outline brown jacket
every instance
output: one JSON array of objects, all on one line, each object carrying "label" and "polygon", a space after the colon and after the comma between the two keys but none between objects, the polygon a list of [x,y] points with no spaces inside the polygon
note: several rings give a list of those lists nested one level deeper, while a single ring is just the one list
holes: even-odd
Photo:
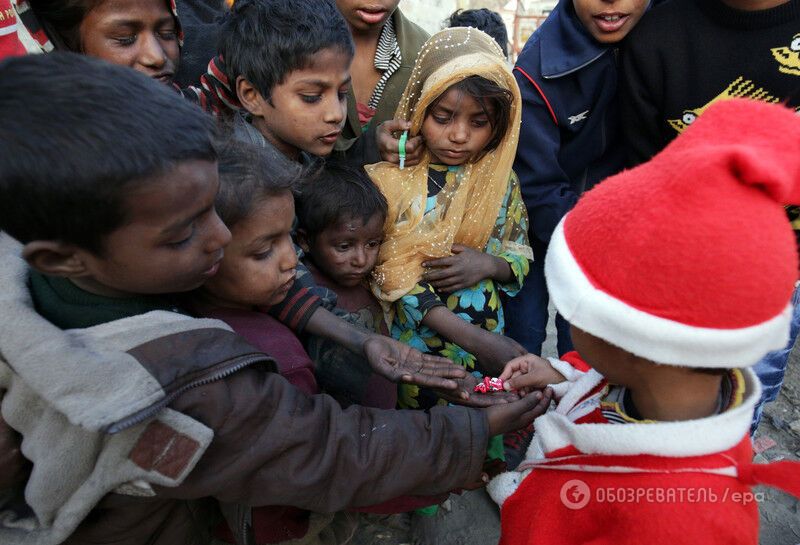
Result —
[{"label": "brown jacket", "polygon": [[396,110],[409,79],[418,54],[422,46],[429,37],[428,33],[405,17],[400,10],[396,9],[392,16],[403,62],[387,81],[376,112],[366,132],[362,132],[357,110],[355,96],[351,88],[347,94],[347,120],[335,149],[339,151],[345,151],[349,161],[359,161],[362,165],[381,161],[375,140],[375,132],[378,125],[385,121],[393,119]]},{"label": "brown jacket", "polygon": [[405,494],[437,494],[478,478],[489,437],[484,413],[467,408],[435,408],[428,414],[416,411],[385,411],[355,407],[344,410],[328,395],[306,397],[275,372],[272,359],[257,352],[219,321],[193,319],[166,312],[154,312],[82,330],[60,331],[30,308],[20,259],[0,256],[1,301],[10,312],[0,319],[0,389],[7,390],[1,410],[8,424],[23,435],[22,452],[35,465],[24,490],[26,504],[0,501],[0,542],[5,544],[94,543],[173,545],[204,542],[208,519],[207,503],[189,501],[207,498],[251,505],[289,505],[319,512],[333,512],[347,507],[375,504]]}]

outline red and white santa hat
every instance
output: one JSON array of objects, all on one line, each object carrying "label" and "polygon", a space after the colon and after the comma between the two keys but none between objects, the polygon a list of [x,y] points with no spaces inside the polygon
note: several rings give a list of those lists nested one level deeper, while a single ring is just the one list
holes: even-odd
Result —
[{"label": "red and white santa hat", "polygon": [[680,136],[649,162],[610,178],[585,194],[558,225],[550,243],[545,266],[548,289],[558,311],[573,325],[631,353],[655,362],[694,367],[743,367],[755,364],[766,352],[784,347],[787,342],[792,309],[790,299],[798,273],[796,242],[782,205],[800,203],[800,119],[787,107],[736,98],[713,105]]}]

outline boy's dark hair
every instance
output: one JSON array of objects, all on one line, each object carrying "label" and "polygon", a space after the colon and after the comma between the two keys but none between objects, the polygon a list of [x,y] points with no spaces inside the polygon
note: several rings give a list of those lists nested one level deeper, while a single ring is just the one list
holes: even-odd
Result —
[{"label": "boy's dark hair", "polygon": [[[492,135],[483,151],[479,154],[478,158],[497,148],[508,130],[510,113],[514,95],[508,90],[481,76],[471,76],[447,88],[456,89],[473,98],[481,105],[484,113],[488,116],[492,131]],[[444,91],[427,108],[426,115],[435,108],[444,96]]]},{"label": "boy's dark hair", "polygon": [[493,38],[498,44],[506,57],[508,56],[507,45],[508,47],[508,35],[506,25],[499,14],[486,8],[479,9],[457,10],[451,15],[447,27],[469,27],[476,28],[484,32]]},{"label": "boy's dark hair", "polygon": [[224,60],[226,73],[231,88],[235,89],[237,77],[241,76],[251,83],[265,99],[269,100],[274,87],[283,82],[289,73],[307,67],[316,53],[326,48],[337,48],[352,58],[354,54],[354,47],[348,26],[332,0],[237,0],[230,11],[222,18],[218,50]]},{"label": "boy's dark hair", "polygon": [[270,163],[263,150],[251,144],[231,139],[221,146],[218,163],[220,184],[215,203],[216,212],[229,229],[247,217],[255,206],[264,199],[292,189],[295,177],[285,171],[277,169]]},{"label": "boy's dark hair", "polygon": [[104,237],[122,225],[126,218],[125,195],[132,185],[187,160],[215,161],[214,120],[164,85],[130,69],[73,53],[51,53],[8,59],[0,65],[0,228],[24,243],[34,240],[56,240],[75,245],[101,255]]},{"label": "boy's dark hair", "polygon": [[360,218],[365,225],[376,213],[386,217],[388,209],[386,198],[361,167],[356,168],[337,161],[328,160],[321,169],[304,180],[299,189],[299,194],[296,199],[296,213],[298,220],[298,227],[304,230],[308,238],[312,240],[325,229],[343,220],[351,218]]},{"label": "boy's dark hair", "polygon": [[88,12],[102,2],[102,0],[28,0],[29,5],[47,34],[55,43],[56,47],[66,47],[69,51],[80,52],[82,48],[79,31],[81,23]]}]

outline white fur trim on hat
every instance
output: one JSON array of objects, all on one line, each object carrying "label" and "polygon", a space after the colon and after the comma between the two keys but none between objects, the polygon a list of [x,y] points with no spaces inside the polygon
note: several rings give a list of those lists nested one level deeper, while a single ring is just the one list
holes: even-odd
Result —
[{"label": "white fur trim on hat", "polygon": [[718,329],[692,326],[646,313],[597,288],[592,285],[571,253],[564,234],[565,216],[557,226],[550,242],[545,264],[545,272],[549,293],[558,311],[568,322],[589,333],[638,356],[661,363],[697,367],[717,367],[721,368],[742,367],[753,365],[769,351],[783,348],[787,344],[792,308],[791,303],[777,316],[754,326],[735,329]]}]

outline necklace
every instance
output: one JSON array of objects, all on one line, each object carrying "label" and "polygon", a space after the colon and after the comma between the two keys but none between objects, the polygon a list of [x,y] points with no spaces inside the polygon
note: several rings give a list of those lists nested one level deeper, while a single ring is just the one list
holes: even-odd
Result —
[{"label": "necklace", "polygon": [[428,173],[427,175],[429,180],[441,191],[444,189],[444,186],[439,183]]}]

